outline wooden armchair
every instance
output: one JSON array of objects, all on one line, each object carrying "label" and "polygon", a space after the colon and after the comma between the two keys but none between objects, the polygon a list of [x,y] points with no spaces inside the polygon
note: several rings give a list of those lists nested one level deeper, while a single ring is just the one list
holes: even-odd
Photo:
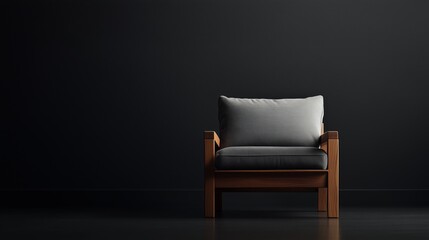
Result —
[{"label": "wooden armchair", "polygon": [[[266,133],[270,133],[269,129],[255,130],[250,131],[245,126],[248,118],[256,119],[260,116],[246,113],[243,118],[239,118],[228,116],[236,114],[238,106],[238,112],[242,113],[243,105],[250,104],[250,109],[260,108],[274,101],[272,111],[282,111],[293,114],[288,105],[283,109],[278,109],[279,101],[288,101],[289,99],[270,100],[266,99],[241,99],[227,98],[222,96],[219,101],[219,116],[221,133],[230,139],[223,140],[213,131],[204,131],[204,179],[205,217],[215,217],[216,211],[220,211],[222,207],[222,192],[229,191],[318,191],[318,211],[327,211],[327,217],[335,218],[339,217],[339,136],[337,131],[323,132],[323,123],[319,123],[316,146],[305,147],[286,142],[280,145],[276,141],[260,142],[261,137]],[[242,143],[231,138],[230,134],[242,134],[240,131],[247,131],[244,135],[257,140]],[[319,108],[320,97],[322,102],[321,121],[323,117],[323,99],[320,95],[312,98],[300,99],[294,108],[300,108],[300,105],[306,105],[309,99],[318,98],[315,107]],[[308,134],[309,125],[300,126],[293,124],[285,127],[293,130],[302,129],[296,133]],[[263,111],[262,121],[270,121],[278,115]],[[265,152],[281,152],[272,159]],[[229,125],[240,126],[238,130],[231,129]],[[262,104],[251,105],[256,101],[262,101]],[[270,122],[270,126],[279,127],[276,123]],[[253,123],[249,124],[254,128],[257,124]],[[221,140],[226,141],[228,144],[222,144]],[[231,155],[224,155],[227,151]]]}]

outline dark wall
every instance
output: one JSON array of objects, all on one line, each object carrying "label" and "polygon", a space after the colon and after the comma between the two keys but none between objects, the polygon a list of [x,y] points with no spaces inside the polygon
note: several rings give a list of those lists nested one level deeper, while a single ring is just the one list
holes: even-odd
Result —
[{"label": "dark wall", "polygon": [[427,179],[429,122],[427,94],[429,83],[429,1],[352,0],[170,0],[152,1],[140,0],[57,1],[51,0],[1,3],[6,12],[2,36],[7,42],[3,45],[6,61],[2,86],[0,188],[5,189],[98,189],[162,188],[202,189],[202,130],[217,129],[217,97],[222,94],[229,96],[274,98],[303,97],[321,94],[325,97],[325,119],[327,130],[339,130],[341,141],[341,188],[346,189],[406,189],[429,188]]}]

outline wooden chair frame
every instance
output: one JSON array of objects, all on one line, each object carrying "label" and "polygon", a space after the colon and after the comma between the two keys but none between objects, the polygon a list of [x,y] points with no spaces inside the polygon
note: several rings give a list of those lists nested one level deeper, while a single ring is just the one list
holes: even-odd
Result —
[{"label": "wooden chair frame", "polygon": [[222,192],[229,191],[318,191],[318,211],[327,211],[327,217],[334,218],[339,218],[339,135],[337,131],[329,131],[322,134],[320,138],[320,148],[326,152],[328,156],[328,168],[325,170],[216,170],[214,164],[216,151],[220,146],[220,140],[215,131],[204,131],[204,193],[205,217],[214,218],[217,210],[221,212],[222,206]]}]

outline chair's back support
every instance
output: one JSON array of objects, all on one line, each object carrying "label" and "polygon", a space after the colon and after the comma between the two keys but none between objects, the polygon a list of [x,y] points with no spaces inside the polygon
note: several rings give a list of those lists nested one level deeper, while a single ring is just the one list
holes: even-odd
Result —
[{"label": "chair's back support", "polygon": [[222,95],[219,99],[219,113],[221,148],[233,146],[318,146],[323,126],[322,124],[324,112],[323,105],[323,97],[319,96],[297,99],[257,99],[229,98]]}]

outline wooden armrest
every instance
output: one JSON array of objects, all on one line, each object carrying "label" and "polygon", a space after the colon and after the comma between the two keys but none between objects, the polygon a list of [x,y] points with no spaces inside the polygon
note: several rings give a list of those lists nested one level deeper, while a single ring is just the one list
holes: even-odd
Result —
[{"label": "wooden armrest", "polygon": [[322,136],[321,134],[320,140],[321,145],[322,143],[326,143],[329,139],[339,139],[339,135],[338,131],[329,131],[325,132]]},{"label": "wooden armrest", "polygon": [[213,140],[215,141],[217,146],[220,147],[220,140],[218,136],[215,131],[204,131],[204,139],[208,139]]}]

